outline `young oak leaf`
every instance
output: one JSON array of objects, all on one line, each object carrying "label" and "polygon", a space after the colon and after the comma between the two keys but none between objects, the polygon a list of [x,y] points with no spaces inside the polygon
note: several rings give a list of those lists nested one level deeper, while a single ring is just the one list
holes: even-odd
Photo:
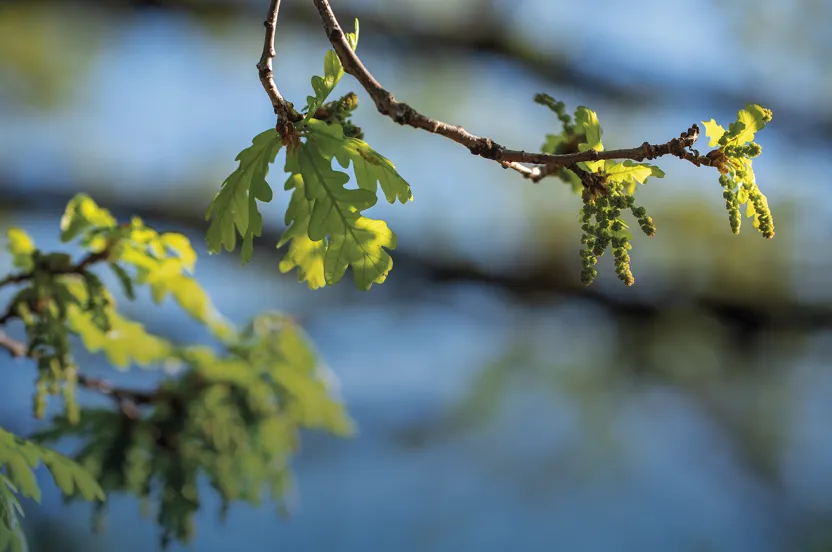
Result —
[{"label": "young oak leaf", "polygon": [[767,122],[771,120],[771,111],[764,108],[756,104],[747,104],[745,108],[738,111],[737,117],[737,121],[729,126],[728,134],[730,137],[728,144],[743,145],[754,140],[756,132],[763,129]]},{"label": "young oak leaf", "polygon": [[[307,97],[306,115],[298,127],[301,128],[308,124],[318,109],[322,107],[345,73],[341,61],[334,50],[328,50],[325,55],[324,62],[324,77],[315,75],[311,79],[311,84],[315,95]],[[355,19],[355,33],[346,33],[346,37],[352,49],[356,49],[358,41],[359,28],[358,19]]]},{"label": "young oak leaf", "polygon": [[8,241],[7,248],[13,258],[13,266],[24,271],[30,271],[34,268],[33,254],[36,249],[34,242],[27,232],[21,229],[14,227],[10,227],[7,231],[7,237]]},{"label": "young oak leaf", "polygon": [[[575,115],[575,119],[576,127],[584,131],[586,141],[578,145],[578,148],[581,152],[590,150],[601,151],[605,150],[601,141],[602,130],[595,112],[583,106],[579,106],[576,110]],[[590,172],[596,172],[604,166],[604,161],[591,161],[579,163],[579,166]]]},{"label": "young oak leaf", "polygon": [[388,202],[393,204],[397,199],[403,204],[413,199],[410,185],[399,175],[391,161],[371,148],[367,143],[360,139],[345,137],[341,126],[336,123],[328,124],[322,121],[312,120],[309,125],[309,141],[313,143],[325,158],[329,159],[334,155],[343,168],[348,168],[351,160],[359,187],[376,195],[379,183]]},{"label": "young oak leaf", "polygon": [[297,266],[299,283],[305,281],[310,289],[318,289],[326,286],[326,280],[324,276],[324,261],[327,249],[327,245],[325,240],[312,241],[308,236],[309,221],[311,216],[311,202],[306,199],[303,187],[303,180],[300,174],[293,174],[288,180],[286,186],[295,188],[286,213],[285,223],[290,226],[283,234],[277,246],[278,249],[290,242],[289,247],[278,268],[285,274]]},{"label": "young oak leaf", "polygon": [[258,235],[262,232],[262,222],[256,204],[256,199],[268,203],[272,198],[272,191],[265,179],[269,169],[282,145],[282,141],[273,128],[254,136],[251,146],[240,152],[235,160],[240,161],[239,166],[223,183],[221,189],[212,200],[206,215],[206,220],[213,219],[208,229],[206,238],[210,253],[219,253],[224,246],[227,251],[233,251],[236,246],[236,235],[243,237],[244,247],[241,257],[244,264],[251,258],[253,236]]},{"label": "young oak leaf", "polygon": [[89,313],[73,304],[68,309],[68,325],[70,330],[81,338],[85,348],[94,353],[103,351],[117,368],[126,369],[132,362],[144,367],[160,362],[172,356],[173,348],[167,341],[146,332],[143,325],[125,318],[115,311],[109,312],[110,330],[105,332],[95,324]]},{"label": "young oak leaf", "polygon": [[367,291],[373,283],[383,283],[392,268],[392,259],[385,249],[393,250],[396,246],[395,235],[384,221],[360,217],[354,223],[350,231],[332,236],[325,260],[325,275],[327,282],[331,284],[340,280],[349,264],[352,268],[356,286]]},{"label": "young oak leaf", "polygon": [[[39,502],[41,495],[33,471],[41,462],[49,469],[58,487],[68,496],[79,494],[87,500],[104,500],[104,493],[97,481],[82,467],[71,459],[38,444],[21,438],[0,428],[0,466],[4,467],[8,481],[24,496]],[[4,480],[0,484],[5,484]]]},{"label": "young oak leaf", "polygon": [[730,124],[727,131],[713,119],[703,123],[706,130],[706,135],[710,138],[709,147],[714,147],[720,145],[720,141],[724,136],[728,137],[725,145],[743,145],[754,140],[756,133],[764,128],[773,116],[771,111],[756,104],[748,104],[742,109],[738,111],[736,122]]},{"label": "young oak leaf", "polygon": [[253,238],[262,236],[263,224],[263,219],[258,209],[254,198],[250,196],[249,203],[249,225],[248,230],[243,238],[243,242],[241,248],[241,260],[242,264],[248,263],[251,259],[253,255]]},{"label": "young oak leaf", "polygon": [[541,153],[553,154],[558,153],[558,149],[564,144],[568,143],[568,138],[562,133],[557,135],[549,134],[546,135],[546,140],[541,147]]},{"label": "young oak leaf", "polygon": [[[329,123],[315,119],[309,120],[308,129],[307,140],[315,146],[323,157],[328,160],[342,150],[347,139],[344,135],[342,125],[335,123]],[[291,170],[291,167],[286,170]]]},{"label": "young oak leaf", "polygon": [[644,184],[649,176],[660,178],[665,177],[665,173],[657,167],[646,163],[637,163],[631,160],[626,160],[622,162],[606,161],[605,173],[608,181],[620,183],[624,184],[627,193],[633,195],[637,184]]},{"label": "young oak leaf", "polygon": [[103,249],[103,243],[96,243],[96,247],[91,247],[94,241],[99,242],[94,235],[89,235],[89,231],[114,228],[116,224],[116,220],[109,211],[98,206],[96,202],[86,194],[77,194],[68,203],[60,223],[61,233],[60,240],[65,243],[70,241],[79,235],[87,233],[82,245],[98,250]]},{"label": "young oak leaf", "polygon": [[706,132],[706,136],[710,137],[709,147],[715,147],[719,145],[719,141],[725,133],[725,129],[720,125],[712,118],[711,120],[706,122],[704,120],[702,123],[705,128]]},{"label": "young oak leaf", "polygon": [[296,266],[299,270],[299,280],[306,280],[310,287],[322,287],[324,283],[333,285],[341,279],[347,267],[352,266],[355,284],[361,289],[368,290],[373,283],[382,283],[392,267],[392,260],[384,248],[395,249],[395,236],[384,222],[372,220],[361,216],[360,212],[374,205],[377,200],[376,194],[364,189],[345,189],[348,175],[332,169],[331,160],[324,156],[313,141],[308,141],[298,151],[295,159],[287,159],[287,167],[298,170],[286,183],[286,189],[295,189],[286,217],[286,222],[292,225],[278,246],[293,241],[289,251],[281,264],[281,270],[285,272]]},{"label": "young oak leaf", "polygon": [[19,501],[16,496],[17,487],[0,471],[0,552],[23,552],[27,551],[25,535],[22,529],[20,518],[24,517],[24,513]]},{"label": "young oak leaf", "polygon": [[376,194],[378,185],[380,185],[388,202],[392,205],[397,199],[403,204],[413,200],[410,186],[397,172],[392,162],[374,150],[364,141],[354,138],[347,138],[343,143],[343,147],[334,154],[342,167],[347,168],[351,159],[359,187]]},{"label": "young oak leaf", "polygon": [[305,196],[310,201],[314,200],[310,217],[308,233],[310,240],[317,241],[325,237],[349,231],[353,221],[360,217],[360,212],[373,206],[378,201],[375,194],[363,189],[347,189],[343,186],[349,181],[349,176],[345,173],[333,170],[330,161],[324,157],[313,143],[307,142],[298,150],[298,160],[303,179]]}]

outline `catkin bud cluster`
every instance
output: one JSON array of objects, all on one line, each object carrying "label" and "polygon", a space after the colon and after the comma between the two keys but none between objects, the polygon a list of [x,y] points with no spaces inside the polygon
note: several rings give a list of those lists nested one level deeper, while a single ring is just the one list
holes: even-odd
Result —
[{"label": "catkin bud cluster", "polygon": [[635,282],[630,266],[631,259],[628,252],[632,247],[627,230],[628,226],[621,217],[622,211],[626,209],[630,210],[636,218],[642,230],[647,236],[655,235],[655,227],[644,207],[636,206],[634,197],[626,192],[620,184],[610,184],[607,189],[608,193],[601,195],[594,195],[589,189],[584,189],[582,196],[584,202],[580,213],[582,234],[581,242],[584,246],[580,253],[582,263],[581,282],[586,285],[591,284],[597,276],[595,265],[609,246],[613,251],[615,271],[619,279],[628,287]]},{"label": "catkin bud cluster", "polygon": [[760,191],[756,183],[750,160],[761,152],[760,146],[753,141],[743,146],[726,146],[722,148],[725,160],[720,169],[719,183],[723,189],[723,195],[731,229],[734,234],[739,234],[741,225],[740,206],[748,204],[748,216],[754,215],[754,224],[765,238],[770,239],[775,236],[774,221],[765,196]]},{"label": "catkin bud cluster", "polygon": [[358,98],[355,93],[351,92],[336,100],[324,104],[315,114],[315,118],[337,123],[341,125],[345,136],[361,139],[364,137],[362,129],[351,122],[350,118],[353,112],[358,106]]}]

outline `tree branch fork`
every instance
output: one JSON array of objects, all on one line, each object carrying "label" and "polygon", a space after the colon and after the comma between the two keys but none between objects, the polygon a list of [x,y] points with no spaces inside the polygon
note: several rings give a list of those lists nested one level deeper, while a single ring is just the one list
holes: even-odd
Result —
[{"label": "tree branch fork", "polygon": [[[712,160],[692,149],[699,135],[699,129],[695,124],[687,131],[663,144],[650,144],[646,142],[635,148],[617,149],[602,151],[591,150],[566,154],[550,154],[512,149],[503,146],[490,138],[474,135],[460,126],[451,124],[423,115],[406,103],[396,100],[393,94],[384,88],[368,70],[349,44],[328,0],[312,0],[319,14],[326,34],[343,66],[345,72],[353,76],[370,96],[379,112],[401,125],[409,126],[443,136],[466,147],[472,154],[497,162],[504,168],[514,170],[535,183],[563,168],[577,169],[576,163],[603,160],[627,159],[637,161],[649,160],[669,154],[699,166],[713,166]],[[281,136],[285,136],[289,126],[301,119],[293,107],[279,92],[274,80],[273,61],[276,55],[274,44],[280,0],[271,0],[265,24],[266,29],[263,52],[257,66],[261,82],[278,116],[277,129]]]}]

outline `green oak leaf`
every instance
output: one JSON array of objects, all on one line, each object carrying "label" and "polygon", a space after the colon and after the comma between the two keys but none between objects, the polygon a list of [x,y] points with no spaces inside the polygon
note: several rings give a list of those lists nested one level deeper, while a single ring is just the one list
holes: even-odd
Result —
[{"label": "green oak leaf", "polygon": [[342,148],[334,154],[342,167],[347,168],[351,160],[359,187],[376,194],[378,185],[380,185],[388,202],[392,205],[397,199],[403,204],[413,200],[410,185],[399,175],[391,161],[374,150],[365,142],[356,138],[347,138],[343,143]]},{"label": "green oak leaf", "polygon": [[[344,135],[342,126],[336,123],[329,123],[315,119],[309,121],[308,129],[307,140],[315,146],[323,157],[329,160],[344,147],[344,144],[347,139]],[[300,170],[295,167],[289,167],[285,170],[289,172],[296,172]]]},{"label": "green oak leaf", "polygon": [[546,141],[541,147],[541,152],[548,154],[554,154],[558,153],[558,148],[567,142],[568,142],[568,138],[563,134],[554,135],[552,134],[546,134]]},{"label": "green oak leaf", "polygon": [[23,229],[12,227],[7,230],[7,237],[8,241],[7,248],[13,257],[13,266],[28,272],[34,268],[33,254],[36,250],[34,242],[30,236]]},{"label": "green oak leaf", "polygon": [[[756,133],[764,128],[767,121],[771,119],[771,112],[768,110],[756,104],[747,104],[744,109],[739,110],[736,123],[737,127],[736,131],[730,128],[729,132],[734,138],[729,142],[740,145],[753,141]],[[742,127],[738,127],[741,123]]]},{"label": "green oak leaf", "polygon": [[331,162],[316,147],[311,140],[298,149],[295,160],[287,160],[287,166],[298,169],[301,174],[294,174],[286,183],[286,189],[295,189],[286,216],[286,222],[291,225],[278,245],[280,247],[291,241],[290,247],[280,266],[283,273],[298,267],[300,281],[307,281],[310,288],[322,287],[324,283],[332,286],[341,279],[347,267],[352,267],[355,284],[361,289],[368,290],[373,283],[382,283],[392,267],[392,259],[384,248],[395,249],[395,236],[384,222],[362,217],[360,212],[374,205],[377,199],[375,194],[365,189],[345,189],[348,178],[346,174],[332,169]]},{"label": "green oak leaf", "polygon": [[310,218],[308,234],[310,239],[317,241],[327,236],[349,231],[353,221],[360,217],[360,212],[375,205],[377,198],[375,194],[363,189],[347,189],[343,186],[349,181],[349,176],[345,173],[333,170],[330,161],[323,156],[313,143],[307,142],[300,147],[297,154],[304,183],[305,197],[314,202]]},{"label": "green oak leaf", "polygon": [[719,145],[719,141],[725,133],[725,129],[721,125],[717,124],[715,120],[711,119],[712,120],[705,122],[704,120],[702,123],[706,130],[706,134],[710,139],[709,143],[709,147],[715,147]]},{"label": "green oak leaf", "polygon": [[309,141],[315,145],[327,160],[334,155],[343,168],[348,168],[351,160],[359,187],[376,195],[379,183],[387,200],[391,204],[398,200],[403,204],[413,199],[409,184],[399,175],[391,161],[371,148],[367,143],[360,139],[345,137],[341,126],[336,123],[328,124],[322,121],[312,120],[309,126]]},{"label": "green oak leaf", "polygon": [[631,160],[627,160],[620,162],[606,160],[605,172],[608,181],[620,183],[624,184],[626,190],[628,194],[633,194],[637,184],[644,184],[649,176],[660,178],[665,177],[665,173],[657,167],[646,163],[637,163]]},{"label": "green oak leaf", "polygon": [[384,248],[392,250],[397,246],[395,236],[384,221],[361,217],[355,221],[350,231],[334,235],[330,242],[325,260],[325,278],[330,285],[340,280],[348,265],[352,267],[355,283],[360,289],[368,290],[373,283],[383,283],[392,267],[392,259]]},{"label": "green oak leaf", "polygon": [[143,325],[125,318],[115,311],[109,311],[110,331],[103,331],[93,322],[91,314],[71,304],[68,309],[68,325],[70,330],[80,336],[85,347],[91,352],[103,351],[115,366],[122,369],[126,368],[133,362],[141,366],[146,366],[164,361],[173,354],[173,346],[166,341],[146,332]]},{"label": "green oak leaf", "polygon": [[727,139],[726,145],[743,145],[754,140],[756,133],[764,128],[771,119],[772,115],[771,111],[756,104],[748,104],[742,109],[738,111],[736,122],[730,124],[727,131],[712,119],[707,122],[702,121],[706,131],[706,135],[710,138],[709,147],[719,146],[719,141],[724,135]]},{"label": "green oak leaf", "polygon": [[135,300],[135,292],[132,280],[129,274],[120,265],[110,262],[108,265],[113,273],[115,274],[121,285],[127,298],[132,301]]},{"label": "green oak leaf", "polygon": [[[311,78],[311,84],[315,95],[307,97],[306,115],[297,128],[303,128],[308,124],[318,109],[322,107],[345,73],[341,62],[334,50],[328,50],[325,55],[324,62],[324,76],[318,76],[316,75]],[[346,33],[346,37],[352,49],[356,49],[358,41],[359,28],[358,19],[355,19],[355,33]]]},{"label": "green oak leaf", "polygon": [[[578,145],[578,148],[581,152],[590,150],[601,151],[605,150],[601,141],[602,130],[595,112],[584,106],[580,106],[576,109],[575,116],[575,121],[577,129],[582,129],[585,135],[585,141]],[[596,172],[604,166],[604,161],[579,162],[579,166],[590,172]]]},{"label": "green oak leaf", "polygon": [[78,493],[87,500],[105,500],[104,492],[92,475],[74,461],[52,450],[21,438],[0,428],[0,465],[5,469],[5,479],[21,494],[38,502],[42,496],[33,471],[41,462],[49,469],[57,486],[68,496]]},{"label": "green oak leaf", "polygon": [[95,201],[85,194],[77,194],[68,203],[60,223],[61,233],[60,240],[65,243],[70,241],[77,236],[90,230],[115,228],[116,224],[115,218],[105,209],[99,207]]},{"label": "green oak leaf", "polygon": [[25,535],[22,529],[20,518],[24,517],[24,512],[16,495],[17,489],[14,484],[0,471],[0,552],[23,552],[27,551]]},{"label": "green oak leaf", "polygon": [[286,223],[289,227],[282,236],[276,248],[280,248],[291,241],[289,248],[279,265],[281,272],[285,273],[297,267],[299,282],[306,281],[310,289],[318,289],[326,286],[326,280],[324,276],[324,261],[327,249],[327,245],[325,240],[312,241],[308,236],[308,228],[311,215],[311,202],[306,199],[301,174],[291,175],[289,181],[295,181],[292,185],[295,189],[286,212]]},{"label": "green oak leaf", "polygon": [[273,128],[254,136],[251,146],[238,154],[239,167],[223,182],[221,190],[216,194],[208,209],[206,220],[212,219],[206,237],[210,253],[219,253],[224,246],[227,251],[235,250],[237,233],[243,238],[244,247],[241,256],[243,264],[249,261],[253,250],[252,243],[253,237],[262,234],[262,220],[256,205],[256,199],[268,203],[272,198],[272,190],[265,179],[269,169],[282,145],[282,141]]},{"label": "green oak leaf", "polygon": [[193,273],[195,268],[195,264],[197,256],[188,238],[182,234],[170,232],[167,232],[160,235],[160,241],[162,245],[176,253],[183,266],[188,272]]}]

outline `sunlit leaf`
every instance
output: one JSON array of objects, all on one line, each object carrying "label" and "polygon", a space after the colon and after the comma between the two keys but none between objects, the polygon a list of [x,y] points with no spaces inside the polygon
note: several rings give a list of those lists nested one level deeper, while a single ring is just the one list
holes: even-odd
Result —
[{"label": "sunlit leaf", "polygon": [[14,227],[10,227],[7,231],[7,237],[8,241],[7,248],[13,257],[13,265],[18,268],[24,271],[31,271],[34,267],[32,256],[35,250],[35,245],[33,240],[24,230]]},{"label": "sunlit leaf", "polygon": [[184,266],[189,272],[193,272],[197,256],[188,238],[181,234],[175,233],[163,233],[160,237],[162,244],[176,253]]},{"label": "sunlit leaf", "polygon": [[610,161],[606,161],[605,172],[608,181],[621,183],[625,185],[625,189],[630,195],[634,192],[637,184],[644,184],[648,177],[652,176],[660,179],[666,175],[658,167],[645,163],[637,163],[631,160],[627,160],[620,162]]},{"label": "sunlit leaf", "polygon": [[[84,194],[77,194],[68,204],[60,223],[61,233],[61,241],[66,242],[70,241],[79,235],[89,230],[108,229],[116,226],[116,220],[107,210],[100,207],[88,196]],[[94,249],[98,250],[103,249],[103,243],[98,245]]]},{"label": "sunlit leaf", "polygon": [[715,147],[719,145],[719,141],[725,133],[725,129],[721,125],[717,124],[715,120],[711,119],[712,120],[705,122],[704,120],[702,123],[706,130],[706,134],[710,139],[709,143],[709,147]]},{"label": "sunlit leaf", "polygon": [[347,168],[351,160],[359,187],[376,194],[378,185],[380,185],[388,202],[393,204],[397,199],[403,204],[414,199],[409,185],[397,172],[392,162],[372,149],[366,142],[355,138],[349,138],[344,140],[342,147],[334,153],[342,167]]},{"label": "sunlit leaf", "polygon": [[[311,83],[315,96],[307,96],[306,116],[299,126],[302,127],[307,125],[312,119],[316,111],[322,107],[331,93],[344,75],[343,65],[334,50],[328,50],[325,55],[324,62],[324,76],[312,76]],[[359,27],[358,26],[358,19],[355,19],[355,33],[346,33],[346,38],[354,51],[357,47]]]},{"label": "sunlit leaf", "polygon": [[[602,130],[595,112],[583,106],[579,106],[576,110],[575,115],[575,122],[578,129],[583,131],[585,135],[585,141],[581,142],[578,146],[579,151],[586,151],[590,150],[601,151],[605,150],[601,141]],[[579,166],[590,172],[596,172],[604,166],[604,161],[579,162]]]},{"label": "sunlit leaf", "polygon": [[286,223],[291,225],[284,233],[276,247],[280,248],[289,242],[289,247],[279,266],[281,272],[286,273],[297,267],[299,282],[306,281],[310,289],[316,289],[326,286],[326,280],[324,274],[324,261],[327,249],[325,240],[312,241],[308,236],[309,220],[311,216],[311,202],[306,199],[303,187],[303,181],[301,175],[294,175],[289,179],[297,182],[292,185],[298,187],[294,191],[286,213]]},{"label": "sunlit leaf", "polygon": [[240,161],[239,166],[223,183],[221,189],[211,202],[206,215],[206,220],[211,220],[206,237],[210,253],[219,253],[223,247],[230,252],[236,248],[236,238],[238,234],[245,239],[258,229],[250,226],[252,206],[257,213],[255,200],[268,201],[272,199],[271,189],[265,179],[269,169],[282,145],[282,141],[274,129],[270,129],[255,136],[251,146],[238,154],[236,160]]}]

